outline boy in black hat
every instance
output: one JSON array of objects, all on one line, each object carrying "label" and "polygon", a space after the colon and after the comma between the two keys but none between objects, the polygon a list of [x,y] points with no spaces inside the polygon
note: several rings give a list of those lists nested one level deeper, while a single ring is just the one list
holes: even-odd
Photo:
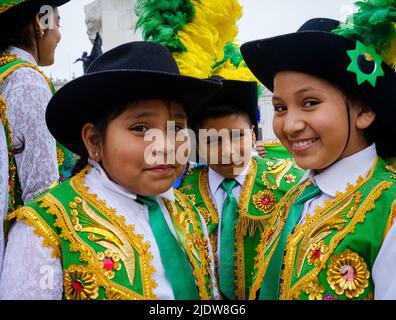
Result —
[{"label": "boy in black hat", "polygon": [[[396,133],[393,120],[396,114],[396,74],[383,60],[379,46],[375,49],[368,39],[386,38],[385,29],[394,32],[394,18],[385,14],[380,22],[372,25],[372,17],[382,13],[390,13],[395,11],[394,5],[379,5],[373,1],[367,1],[351,19],[355,24],[340,25],[338,21],[327,19],[313,19],[305,23],[296,33],[250,42],[242,46],[243,56],[254,74],[274,92],[273,101],[275,112],[273,121],[275,133],[293,156],[298,166],[308,170],[300,183],[289,191],[279,204],[258,250],[253,287],[249,298],[274,299],[396,299],[396,278],[393,267],[396,256],[396,229],[393,225],[396,209],[396,200],[395,170],[382,159],[396,155],[394,140]],[[381,42],[386,46],[390,46],[390,42]]]},{"label": "boy in black hat", "polygon": [[298,181],[303,172],[289,159],[275,159],[252,157],[252,152],[256,137],[257,127],[257,83],[222,79],[223,89],[192,117],[192,123],[199,138],[199,155],[208,166],[201,166],[191,169],[185,176],[179,190],[190,197],[207,223],[212,244],[216,258],[216,267],[219,278],[219,288],[225,299],[246,299],[249,295],[249,288],[252,280],[253,262],[262,233],[266,228],[276,204],[290,187]]},{"label": "boy in black hat", "polygon": [[[0,290],[0,297],[8,299],[64,299],[73,300],[102,299],[212,299],[217,297],[213,274],[213,260],[205,226],[192,204],[181,193],[172,189],[172,185],[183,170],[183,163],[175,156],[183,144],[173,136],[184,131],[188,114],[208,100],[221,86],[220,82],[198,79],[180,75],[177,65],[168,49],[158,44],[147,42],[131,42],[107,52],[93,62],[86,75],[67,83],[50,101],[46,115],[47,126],[57,140],[81,157],[82,170],[75,176],[11,214],[8,218],[19,220],[10,232]],[[43,269],[51,272],[51,283],[42,283]],[[58,122],[60,114],[64,121]]]}]

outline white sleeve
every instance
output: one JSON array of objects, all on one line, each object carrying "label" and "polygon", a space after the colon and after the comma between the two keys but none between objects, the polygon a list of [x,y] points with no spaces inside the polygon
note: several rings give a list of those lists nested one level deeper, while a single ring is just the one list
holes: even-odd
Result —
[{"label": "white sleeve", "polygon": [[22,221],[18,221],[10,230],[9,236],[4,259],[4,264],[0,282],[0,300],[61,300],[63,291],[63,278],[60,260],[56,258],[52,258],[52,249],[42,246],[42,238],[33,233],[33,227],[27,225]]},{"label": "white sleeve", "polygon": [[374,297],[375,300],[396,300],[396,274],[395,270],[396,256],[396,223],[394,223],[387,235],[383,243],[373,266],[372,274],[375,288]]},{"label": "white sleeve", "polygon": [[57,159],[56,142],[50,133],[46,125],[45,118],[45,112],[52,93],[46,80],[35,70],[31,68],[19,68],[5,79],[3,97],[7,103],[7,110],[6,114],[10,124],[11,135],[14,148],[20,147],[23,140],[24,144],[24,149],[22,153],[15,155],[15,158],[22,191],[22,198],[25,204],[33,199],[49,188],[54,182],[58,181],[59,177]]}]

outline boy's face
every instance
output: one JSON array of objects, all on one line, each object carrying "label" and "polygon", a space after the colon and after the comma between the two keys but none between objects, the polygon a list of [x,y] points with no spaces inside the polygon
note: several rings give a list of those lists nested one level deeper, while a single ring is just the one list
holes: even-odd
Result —
[{"label": "boy's face", "polygon": [[212,169],[224,177],[229,178],[236,178],[248,164],[252,156],[252,152],[255,141],[255,135],[247,115],[239,114],[233,114],[225,116],[207,119],[203,124],[200,131],[199,142],[199,151],[201,155]]},{"label": "boy's face", "polygon": [[275,77],[273,103],[275,112],[273,120],[274,132],[295,159],[298,166],[305,169],[323,170],[335,162],[366,148],[368,144],[363,135],[363,131],[374,121],[375,115],[372,111],[365,111],[361,106],[350,103],[350,136],[348,144],[348,124],[347,101],[342,91],[330,83],[317,77],[302,73],[290,71],[281,71]]},{"label": "boy's face", "polygon": [[[102,165],[111,179],[132,193],[143,195],[157,195],[169,190],[183,171],[185,163],[179,163],[176,154],[180,148],[185,142],[176,140],[174,136],[187,127],[186,114],[181,104],[174,102],[167,103],[161,100],[144,100],[128,108],[116,118],[109,123],[100,149],[100,156]],[[169,121],[175,121],[175,126],[167,127]]]}]

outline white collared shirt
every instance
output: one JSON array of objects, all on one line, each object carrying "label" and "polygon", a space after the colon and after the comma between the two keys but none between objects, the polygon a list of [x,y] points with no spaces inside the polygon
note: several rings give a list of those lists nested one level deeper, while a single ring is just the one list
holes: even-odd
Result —
[{"label": "white collared shirt", "polygon": [[[19,221],[12,228],[9,235],[9,241],[6,251],[4,262],[4,268],[0,283],[0,299],[33,299],[58,300],[62,298],[63,288],[63,282],[62,269],[60,260],[51,257],[51,249],[42,247],[42,239],[33,233],[33,228],[26,225],[23,221]],[[137,195],[129,192],[108,178],[101,166],[91,161],[90,163],[95,167],[86,175],[85,184],[88,188],[88,193],[96,195],[98,199],[106,201],[106,205],[116,210],[117,215],[124,216],[127,224],[135,226],[135,234],[142,234],[144,242],[150,242],[150,252],[153,256],[151,263],[156,270],[152,277],[158,285],[153,291],[159,299],[166,300],[174,299],[174,295],[162,264],[159,249],[150,225],[147,206],[141,204],[136,201]],[[44,266],[49,266],[53,271],[54,287],[51,291],[40,288],[40,280],[43,276],[41,272]],[[163,214],[172,233],[177,236],[171,220],[169,214]],[[173,188],[160,195],[174,202]],[[168,212],[162,199],[158,195],[157,199],[163,212]],[[206,225],[202,225],[206,236],[207,236]],[[219,297],[214,285],[215,298]],[[211,255],[212,265],[212,270],[214,270],[213,258]],[[210,246],[208,252],[212,252]],[[212,275],[212,282],[215,283]]]},{"label": "white collared shirt", "polygon": [[[359,177],[367,177],[377,157],[375,143],[365,149],[339,161],[319,174],[315,174],[313,170],[308,170],[302,178],[300,183],[304,182],[308,179],[312,180],[313,184],[320,188],[321,194],[312,199],[308,200],[304,205],[303,212],[299,224],[303,224],[308,215],[313,215],[316,207],[323,207],[325,200],[334,200],[337,191],[345,193],[348,183],[355,185]],[[374,299],[396,299],[396,274],[394,271],[394,264],[396,260],[396,224],[394,224],[384,241],[375,262],[373,266],[372,275],[375,287]]]},{"label": "white collared shirt", "polygon": [[[208,178],[209,188],[211,195],[211,197],[215,205],[218,212],[219,218],[219,226],[217,230],[217,251],[216,255],[219,262],[219,268],[220,266],[221,231],[222,211],[224,202],[227,196],[226,192],[221,186],[222,183],[226,178],[222,176],[215,171],[209,167]],[[251,162],[242,170],[241,174],[234,178],[237,182],[237,185],[233,188],[232,193],[237,201],[239,200],[240,193],[245,182],[250,169],[251,163]]]}]

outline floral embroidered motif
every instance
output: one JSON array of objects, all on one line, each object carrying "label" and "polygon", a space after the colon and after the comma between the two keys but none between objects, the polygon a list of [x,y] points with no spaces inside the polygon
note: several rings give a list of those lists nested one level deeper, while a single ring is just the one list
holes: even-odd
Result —
[{"label": "floral embroidered motif", "polygon": [[315,243],[311,244],[310,249],[311,247],[311,251],[308,258],[308,264],[311,265],[315,265],[315,267],[321,266],[320,265],[323,261],[324,263],[324,254],[328,252],[328,248],[325,244],[324,241],[320,241],[319,243]]},{"label": "floral embroidered motif", "polygon": [[113,279],[115,275],[115,271],[117,271],[121,270],[120,258],[119,254],[113,252],[109,249],[108,248],[105,252],[101,252],[97,254],[97,257],[100,263],[100,266],[105,270],[105,274],[109,279]]},{"label": "floral embroidered motif", "polygon": [[285,175],[286,182],[289,184],[292,183],[294,183],[296,179],[296,176],[292,174],[288,174],[290,175]]},{"label": "floral embroidered motif", "polygon": [[94,300],[98,298],[99,287],[93,274],[89,273],[85,267],[81,265],[71,265],[65,272],[64,281],[65,295],[67,300]]},{"label": "floral embroidered motif", "polygon": [[318,279],[315,279],[307,284],[303,289],[304,292],[309,296],[309,300],[321,300],[323,299],[324,287],[320,285]]},{"label": "floral embroidered motif", "polygon": [[256,208],[261,211],[265,213],[267,213],[272,212],[275,206],[276,202],[276,198],[275,194],[271,191],[267,190],[263,191],[259,191],[257,194],[253,195],[253,203]]},{"label": "floral embroidered motif", "polygon": [[[122,260],[125,266],[130,284],[133,285],[135,278],[136,267],[135,266],[136,258],[135,253],[133,248],[123,234],[111,223],[97,214],[94,210],[90,208],[88,204],[79,197],[75,197],[73,201],[69,203],[70,211],[72,218],[71,220],[76,231],[80,233],[88,233],[88,240],[94,242],[103,247],[117,254],[117,261]],[[107,277],[114,275],[110,272],[106,272]]]},{"label": "floral embroidered motif", "polygon": [[4,53],[0,55],[0,67],[1,67],[7,64],[16,60],[17,59],[16,55],[10,54],[12,53],[5,52]]},{"label": "floral embroidered motif", "polygon": [[[292,168],[293,164],[294,163],[290,160],[282,159],[275,164],[274,165],[271,161],[267,162],[268,170],[264,172],[262,176],[262,180],[264,184],[267,188],[271,190],[275,190],[279,188],[282,179],[288,171]],[[272,164],[269,167],[268,164]]]},{"label": "floral embroidered motif", "polygon": [[360,296],[368,286],[368,280],[370,276],[367,266],[362,257],[360,257],[357,253],[347,250],[333,257],[330,262],[327,274],[327,280],[332,289],[339,295],[345,294],[347,298],[356,298]]}]

